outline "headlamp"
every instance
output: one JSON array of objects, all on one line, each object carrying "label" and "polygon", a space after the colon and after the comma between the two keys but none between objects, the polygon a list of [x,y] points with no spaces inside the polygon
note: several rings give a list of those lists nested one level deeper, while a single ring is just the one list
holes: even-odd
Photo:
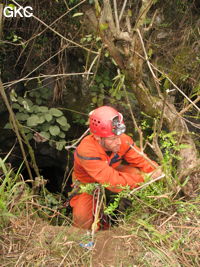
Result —
[{"label": "headlamp", "polygon": [[112,124],[113,128],[112,131],[115,135],[119,136],[120,135],[126,131],[126,127],[122,121],[123,120],[123,116],[120,114],[121,115],[121,119],[119,121],[119,116],[114,117],[112,120]]}]

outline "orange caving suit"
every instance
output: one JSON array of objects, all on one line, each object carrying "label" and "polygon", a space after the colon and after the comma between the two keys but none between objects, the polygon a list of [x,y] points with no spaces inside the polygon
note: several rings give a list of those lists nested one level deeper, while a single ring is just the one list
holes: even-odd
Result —
[{"label": "orange caving suit", "polygon": [[[86,136],[81,142],[77,148],[74,155],[74,171],[73,176],[82,183],[90,183],[109,184],[109,190],[115,192],[119,192],[123,190],[118,187],[128,185],[132,188],[137,187],[140,183],[145,181],[139,171],[149,173],[155,170],[146,159],[138,154],[137,152],[130,148],[129,144],[132,144],[136,149],[140,151],[131,138],[125,134],[120,135],[121,143],[119,153],[112,153],[109,157],[100,144],[96,141],[93,135]],[[94,209],[93,200],[93,196],[86,193],[82,193],[75,196],[70,200],[70,204],[73,209],[73,220],[74,226],[86,229],[91,229],[94,217],[93,214]],[[119,166],[123,158],[130,165]]]}]

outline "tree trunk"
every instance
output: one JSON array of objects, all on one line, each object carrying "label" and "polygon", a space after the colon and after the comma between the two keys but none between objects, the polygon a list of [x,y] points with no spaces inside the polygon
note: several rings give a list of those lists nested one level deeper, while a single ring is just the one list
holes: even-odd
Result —
[{"label": "tree trunk", "polygon": [[[116,10],[112,11],[109,0],[103,0],[104,4],[98,18],[96,16],[94,10],[88,8],[84,11],[90,23],[100,36],[105,46],[108,50],[110,54],[126,77],[126,82],[133,91],[142,111],[153,117],[163,116],[163,121],[165,125],[170,131],[174,131],[177,133],[176,138],[179,144],[186,144],[185,148],[180,149],[179,154],[181,159],[178,163],[178,174],[182,183],[189,176],[189,181],[183,189],[185,194],[191,196],[197,190],[200,183],[200,162],[197,155],[197,149],[185,122],[178,113],[174,105],[168,102],[165,96],[159,92],[159,96],[154,96],[142,80],[143,66],[145,55],[144,46],[142,42],[140,33],[145,33],[142,27],[145,18],[148,11],[153,4],[153,0],[143,0],[139,13],[134,26],[131,31],[127,15],[127,23],[126,28],[130,31],[125,32],[120,30],[118,25],[119,21],[116,23],[118,19],[115,15],[115,21],[114,23],[113,13],[116,14]],[[106,29],[102,30],[102,25],[107,25]],[[119,45],[119,41],[123,42],[123,46]],[[156,80],[154,76],[154,81],[156,85]]]}]

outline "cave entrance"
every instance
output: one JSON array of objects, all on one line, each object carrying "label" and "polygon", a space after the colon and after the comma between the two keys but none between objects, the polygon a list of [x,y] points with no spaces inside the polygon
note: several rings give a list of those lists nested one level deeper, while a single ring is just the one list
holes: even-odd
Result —
[{"label": "cave entrance", "polygon": [[[50,193],[60,193],[67,198],[68,194],[68,192],[72,190],[71,189],[72,179],[70,170],[71,170],[73,162],[71,161],[67,163],[67,160],[65,160],[66,156],[64,157],[53,157],[45,155],[46,156],[37,153],[35,156],[40,175],[47,181],[45,187]],[[28,172],[24,164],[21,174],[23,175],[23,176],[25,180],[29,179],[29,177]],[[34,178],[36,177],[35,170],[31,169],[33,177]]]}]

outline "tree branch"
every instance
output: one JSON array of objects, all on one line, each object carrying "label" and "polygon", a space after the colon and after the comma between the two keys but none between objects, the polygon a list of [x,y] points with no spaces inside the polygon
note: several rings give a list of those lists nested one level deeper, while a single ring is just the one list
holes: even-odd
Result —
[{"label": "tree branch", "polygon": [[3,4],[0,4],[0,39],[2,39],[3,27]]},{"label": "tree branch", "polygon": [[41,78],[48,79],[54,77],[68,77],[68,76],[89,75],[93,74],[94,73],[82,72],[80,73],[65,73],[57,74],[43,75],[39,75],[34,77],[28,78],[25,77],[18,80],[16,80],[2,84],[6,87],[4,88],[7,88],[14,85],[15,84],[16,84],[23,81],[28,81],[36,79],[43,79]]},{"label": "tree branch", "polygon": [[102,25],[100,24],[108,24],[110,32],[111,32],[114,37],[116,34],[116,28],[113,17],[112,12],[111,6],[110,5],[110,1],[108,0],[103,0],[104,5],[99,22],[100,26]]},{"label": "tree branch", "polygon": [[29,164],[27,160],[25,151],[19,129],[18,128],[17,120],[13,111],[10,105],[6,94],[1,80],[0,78],[0,93],[2,96],[2,98],[7,108],[10,115],[10,116],[13,126],[15,132],[19,143],[23,158],[28,172],[30,179],[33,180],[33,178]]},{"label": "tree branch", "polygon": [[174,82],[170,79],[168,75],[161,71],[156,67],[152,64],[150,63],[152,67],[158,71],[159,73],[164,74],[165,78],[167,78],[167,81],[168,79],[170,83],[184,96],[199,112],[200,110],[200,108],[186,95]]},{"label": "tree branch", "polygon": [[[42,24],[47,28],[53,32],[61,38],[70,43],[85,50],[95,54],[98,54],[98,52],[94,51],[92,51],[89,49],[69,39],[64,36],[54,29],[39,18],[34,15],[33,14],[33,18],[34,18]],[[16,2],[17,1],[12,0],[13,4],[14,2],[18,7],[22,7],[21,5]]]},{"label": "tree branch", "polygon": [[160,83],[158,79],[154,73],[151,66],[149,61],[148,58],[144,44],[141,34],[139,29],[136,30],[139,36],[143,50],[147,64],[150,70],[150,72],[151,72],[154,79],[158,84]]},{"label": "tree branch", "polygon": [[119,19],[118,17],[117,4],[116,0],[113,0],[114,6],[115,21],[116,27],[117,28],[117,32],[120,32]]},{"label": "tree branch", "polygon": [[121,20],[126,6],[127,2],[127,0],[125,0],[122,7],[119,17],[119,24]]},{"label": "tree branch", "polygon": [[136,22],[134,28],[136,30],[140,28],[144,23],[145,18],[146,20],[146,15],[149,10],[153,4],[154,1],[152,0],[142,0],[142,6],[141,6],[139,14]]},{"label": "tree branch", "polygon": [[158,165],[156,164],[150,159],[142,152],[138,151],[135,147],[128,142],[126,143],[137,153],[150,163],[150,165],[156,169],[158,168]]},{"label": "tree branch", "polygon": [[180,116],[186,112],[193,106],[194,103],[195,104],[200,101],[200,96],[199,96],[193,101],[193,104],[191,102],[191,104],[190,104],[182,110],[179,112],[179,114]]},{"label": "tree branch", "polygon": [[128,105],[131,115],[134,125],[138,132],[140,139],[140,148],[143,154],[143,134],[142,130],[138,127],[136,120],[133,114],[130,102],[128,96],[125,86],[124,84],[123,86],[123,90],[124,88],[126,98]]},{"label": "tree branch", "polygon": [[155,182],[165,177],[165,174],[162,174],[162,175],[146,183],[145,183],[142,185],[132,190],[128,195],[132,195],[133,194],[137,191]]}]

